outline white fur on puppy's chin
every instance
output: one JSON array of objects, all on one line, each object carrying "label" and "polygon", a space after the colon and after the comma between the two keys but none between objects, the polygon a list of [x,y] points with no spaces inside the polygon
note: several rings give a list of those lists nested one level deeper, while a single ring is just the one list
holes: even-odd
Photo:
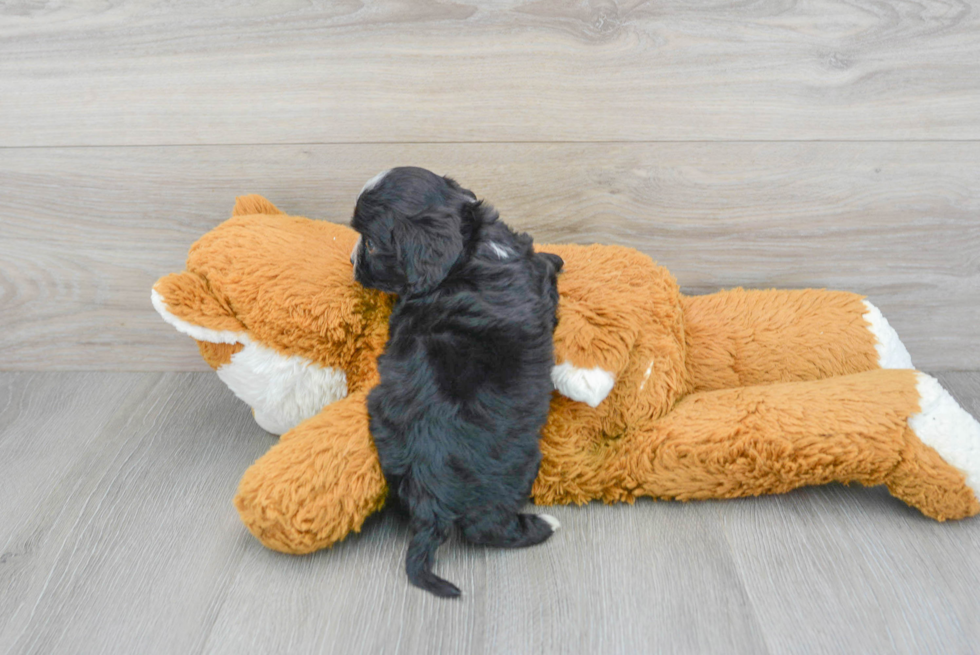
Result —
[{"label": "white fur on puppy's chin", "polygon": [[552,515],[546,514],[538,514],[537,516],[549,524],[553,533],[560,529],[561,525],[558,519]]},{"label": "white fur on puppy's chin", "polygon": [[910,355],[896,332],[890,325],[878,308],[866,300],[862,302],[868,311],[862,316],[869,324],[869,328],[876,340],[875,347],[879,356],[879,366],[884,369],[914,369]]},{"label": "white fur on puppy's chin", "polygon": [[590,369],[579,369],[567,361],[552,368],[551,378],[556,389],[563,395],[573,400],[583,402],[592,407],[596,407],[608,396],[615,384],[615,378],[613,374],[598,367]]},{"label": "white fur on puppy's chin", "polygon": [[963,472],[967,484],[980,500],[980,423],[960,406],[935,378],[920,372],[917,374],[917,388],[920,398],[920,412],[908,418],[908,425],[922,442],[932,448],[949,464]]}]

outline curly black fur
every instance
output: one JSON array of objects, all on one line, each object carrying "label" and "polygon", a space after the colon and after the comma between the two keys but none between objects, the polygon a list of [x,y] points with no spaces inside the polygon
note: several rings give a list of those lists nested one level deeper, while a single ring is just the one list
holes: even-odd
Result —
[{"label": "curly black fur", "polygon": [[388,484],[408,511],[412,535],[405,565],[410,582],[439,596],[459,596],[459,588],[431,572],[435,553],[455,525],[470,542],[503,547],[529,546],[546,540],[554,530],[543,518],[519,512],[527,500],[540,463],[539,434],[546,419],[552,390],[553,340],[558,296],[555,279],[564,262],[555,255],[534,253],[529,235],[515,233],[498,219],[498,213],[452,180],[419,168],[395,168],[360,194],[351,224],[362,236],[352,256],[356,279],[361,283],[399,296],[390,318],[388,343],[378,362],[381,380],[368,399],[371,431]]}]

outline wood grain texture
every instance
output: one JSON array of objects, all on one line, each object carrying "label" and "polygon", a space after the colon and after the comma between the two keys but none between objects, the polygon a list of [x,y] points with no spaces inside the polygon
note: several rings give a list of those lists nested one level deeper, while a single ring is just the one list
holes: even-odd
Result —
[{"label": "wood grain texture", "polygon": [[930,370],[980,368],[980,190],[980,159],[976,145],[967,143],[706,143],[698,144],[474,144],[16,149],[0,157],[0,350],[0,370],[204,370],[194,344],[164,323],[150,307],[149,291],[156,278],[182,268],[189,244],[228,216],[236,194],[262,192],[286,212],[345,223],[364,180],[393,164],[415,164],[450,173],[497,206],[505,220],[542,241],[633,245],[668,267],[688,293],[706,293],[722,287],[829,287],[866,293],[898,330],[919,368]]},{"label": "wood grain texture", "polygon": [[[230,500],[241,471],[275,441],[253,424],[248,410],[211,373],[0,373],[0,446],[4,501],[0,510],[0,652],[200,653],[353,652],[414,653],[675,653],[712,652],[764,654],[847,652],[931,653],[972,652],[980,635],[975,609],[980,603],[980,518],[942,524],[927,520],[878,488],[828,486],[769,497],[724,501],[548,508],[562,521],[562,529],[543,546],[513,552],[479,548],[452,541],[439,551],[437,571],[464,589],[461,601],[440,601],[408,585],[402,567],[409,534],[394,514],[380,513],[357,534],[330,550],[299,558],[266,550],[239,524]],[[980,415],[980,372],[939,374],[940,380],[969,411]]]},{"label": "wood grain texture", "polygon": [[867,0],[767,0],[737,3],[679,0],[659,2],[535,0],[313,3],[260,0],[239,8],[184,0],[162,4],[129,0],[70,4],[14,0],[0,10],[0,146],[525,141],[980,139],[980,14],[976,0],[924,0],[896,3]]},{"label": "wood grain texture", "polygon": [[975,520],[946,524],[935,523],[891,498],[883,488],[870,490],[835,486],[797,491],[776,502],[737,501],[723,514],[724,531],[736,558],[739,573],[765,632],[769,649],[779,653],[876,652],[905,653],[974,653],[978,636],[975,608],[980,600],[980,571],[976,556],[979,534]]},{"label": "wood grain texture", "polygon": [[[661,652],[766,652],[762,632],[740,583],[715,511],[709,503],[688,507],[642,503],[635,507],[548,508],[564,525],[545,547],[514,551],[485,549],[453,542],[440,549],[436,571],[464,589],[461,603],[444,602],[409,586],[403,568],[409,533],[390,512],[381,516],[358,536],[331,550],[302,561],[255,548],[242,566],[252,574],[238,577],[212,630],[207,650],[216,653],[267,652],[297,652],[311,645],[317,652],[454,653],[614,653]],[[290,589],[275,602],[255,603],[269,589]],[[712,629],[683,629],[701,625]]]},{"label": "wood grain texture", "polygon": [[[247,411],[214,376],[197,374],[104,374],[58,376],[3,374],[0,378],[0,392],[8,398],[0,418],[0,443],[18,447],[4,456],[3,466],[18,477],[43,483],[16,484],[12,498],[15,519],[2,521],[0,573],[4,593],[0,602],[0,652],[21,653],[86,652],[96,653],[199,652],[236,570],[246,542],[231,500],[239,473],[273,442],[253,421]],[[37,409],[38,400],[58,391],[64,400]],[[94,432],[77,434],[78,426],[98,425]],[[4,420],[8,412],[21,415],[12,422]]]},{"label": "wood grain texture", "polygon": [[[980,604],[980,521],[974,519],[938,524],[889,496],[883,487],[870,490],[837,486],[799,490],[777,502],[737,501],[727,506],[723,518],[725,534],[733,550],[740,576],[767,632],[767,642],[774,653],[854,652],[931,653],[976,653],[980,630],[976,609]],[[980,373],[950,373],[937,376],[968,412],[980,417]],[[823,608],[815,617],[813,607]]]},{"label": "wood grain texture", "polygon": [[[131,392],[132,377],[102,375],[98,373],[78,374],[67,380],[38,372],[0,375],[0,460],[4,469],[0,479],[0,526],[13,526],[31,518],[32,514],[45,512],[42,506],[50,491],[52,482],[69,477],[80,460],[97,448],[93,444]],[[11,585],[11,572],[17,570],[17,559],[32,553],[39,539],[51,526],[36,530],[23,541],[14,540],[5,542],[3,560],[6,592],[0,599],[0,617],[4,616],[17,596],[15,585]],[[138,379],[145,387],[150,375]],[[61,505],[62,496],[53,506]]]}]

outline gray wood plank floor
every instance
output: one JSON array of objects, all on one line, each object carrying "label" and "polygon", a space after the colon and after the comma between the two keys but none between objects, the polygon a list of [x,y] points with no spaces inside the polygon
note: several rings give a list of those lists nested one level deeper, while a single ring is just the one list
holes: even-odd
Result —
[{"label": "gray wood plank floor", "polygon": [[[936,524],[891,498],[884,490],[833,486],[805,489],[782,496],[730,501],[552,508],[564,526],[548,544],[524,551],[504,552],[450,543],[439,554],[438,570],[465,590],[462,601],[439,601],[409,586],[401,569],[408,533],[396,518],[383,512],[359,533],[332,549],[301,558],[266,550],[243,529],[230,502],[242,471],[275,442],[212,373],[9,373],[0,379],[0,653],[269,653],[273,652],[498,653],[970,653],[980,644],[980,520]],[[980,415],[980,373],[940,373],[940,379],[969,411]]]}]

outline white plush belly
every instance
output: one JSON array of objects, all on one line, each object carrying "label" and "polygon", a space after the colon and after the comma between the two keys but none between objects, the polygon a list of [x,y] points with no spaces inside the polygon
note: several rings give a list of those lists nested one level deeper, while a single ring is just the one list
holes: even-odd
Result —
[{"label": "white plush belly", "polygon": [[345,372],[331,367],[324,367],[299,356],[286,356],[251,341],[245,344],[243,349],[232,356],[231,362],[217,369],[217,375],[238,397],[253,408],[256,422],[268,432],[281,435],[305,420],[317,414],[326,405],[346,397],[348,390]]}]

